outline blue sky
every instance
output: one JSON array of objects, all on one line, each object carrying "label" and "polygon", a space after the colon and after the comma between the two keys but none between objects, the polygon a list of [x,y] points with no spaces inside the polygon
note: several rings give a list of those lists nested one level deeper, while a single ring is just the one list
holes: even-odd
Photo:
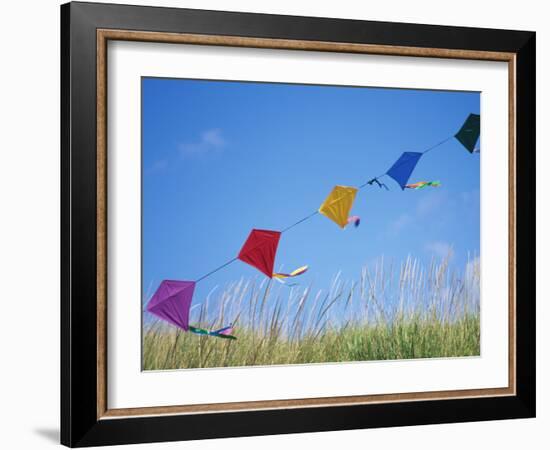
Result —
[{"label": "blue sky", "polygon": [[[143,295],[152,294],[162,279],[194,280],[237,255],[252,228],[280,230],[317,209],[335,184],[356,186],[386,171],[404,151],[421,151],[454,134],[470,113],[479,113],[479,93],[193,80],[143,78],[142,84],[142,179]],[[411,255],[426,263],[433,257],[442,257],[452,248],[452,263],[462,269],[469,255],[479,255],[479,198],[480,178],[479,155],[469,153],[454,138],[422,157],[409,182],[440,180],[442,187],[402,191],[391,178],[383,179],[391,191],[368,186],[358,193],[352,212],[362,218],[361,227],[342,230],[324,216],[318,215],[282,235],[275,264],[276,270],[291,270],[307,263],[311,268],[298,281],[321,288],[327,287],[333,275],[340,270],[346,279],[358,279],[361,267],[383,257],[398,262]],[[262,278],[262,273],[239,261],[196,285],[195,303],[214,287],[245,277]]]}]

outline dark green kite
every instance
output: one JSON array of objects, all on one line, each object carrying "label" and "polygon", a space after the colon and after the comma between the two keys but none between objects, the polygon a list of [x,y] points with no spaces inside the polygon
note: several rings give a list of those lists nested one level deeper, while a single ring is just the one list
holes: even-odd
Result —
[{"label": "dark green kite", "polygon": [[474,114],[470,114],[459,131],[456,133],[455,138],[471,153],[473,153],[480,134],[480,115]]}]

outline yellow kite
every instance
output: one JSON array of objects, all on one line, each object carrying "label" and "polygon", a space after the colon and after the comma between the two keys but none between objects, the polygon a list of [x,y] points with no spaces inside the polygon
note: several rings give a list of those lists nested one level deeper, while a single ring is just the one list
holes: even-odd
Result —
[{"label": "yellow kite", "polygon": [[358,189],[354,187],[336,185],[320,207],[319,212],[335,222],[342,228],[345,228],[348,223],[348,218]]}]

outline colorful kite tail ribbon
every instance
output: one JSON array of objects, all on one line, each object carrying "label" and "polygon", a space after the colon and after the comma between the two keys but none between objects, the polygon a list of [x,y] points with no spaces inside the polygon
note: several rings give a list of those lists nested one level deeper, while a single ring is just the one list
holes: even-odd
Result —
[{"label": "colorful kite tail ribbon", "polygon": [[226,339],[236,340],[237,338],[231,334],[233,331],[233,327],[229,326],[218,330],[213,331],[200,328],[191,326],[189,326],[189,331],[195,334],[209,336],[217,337],[221,338]]},{"label": "colorful kite tail ribbon", "polygon": [[298,276],[304,273],[308,270],[308,267],[309,266],[305,265],[287,274],[285,273],[273,273],[273,278],[281,279]]},{"label": "colorful kite tail ribbon", "polygon": [[355,215],[354,216],[350,216],[347,220],[348,225],[349,224],[353,223],[356,228],[360,225],[360,217]]},{"label": "colorful kite tail ribbon", "polygon": [[217,330],[212,333],[214,333],[220,335],[230,335],[233,333],[234,329],[232,325],[230,325],[223,328]]},{"label": "colorful kite tail ribbon", "polygon": [[440,187],[441,185],[440,181],[431,181],[427,182],[425,181],[421,181],[416,183],[411,184],[407,184],[405,187],[409,189],[416,189],[414,190],[422,189],[428,186],[436,187]]}]

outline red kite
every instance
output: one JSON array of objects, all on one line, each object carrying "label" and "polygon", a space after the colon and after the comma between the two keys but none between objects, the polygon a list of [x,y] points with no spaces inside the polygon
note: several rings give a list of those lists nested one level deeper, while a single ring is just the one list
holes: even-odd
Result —
[{"label": "red kite", "polygon": [[277,231],[253,229],[239,253],[238,259],[256,268],[270,278],[273,276],[274,262],[281,233]]},{"label": "red kite", "polygon": [[277,231],[253,229],[239,253],[238,259],[256,268],[270,278],[274,277],[279,279],[298,276],[306,272],[309,266],[304,266],[289,273],[274,273],[273,270],[278,245],[281,233]]}]

